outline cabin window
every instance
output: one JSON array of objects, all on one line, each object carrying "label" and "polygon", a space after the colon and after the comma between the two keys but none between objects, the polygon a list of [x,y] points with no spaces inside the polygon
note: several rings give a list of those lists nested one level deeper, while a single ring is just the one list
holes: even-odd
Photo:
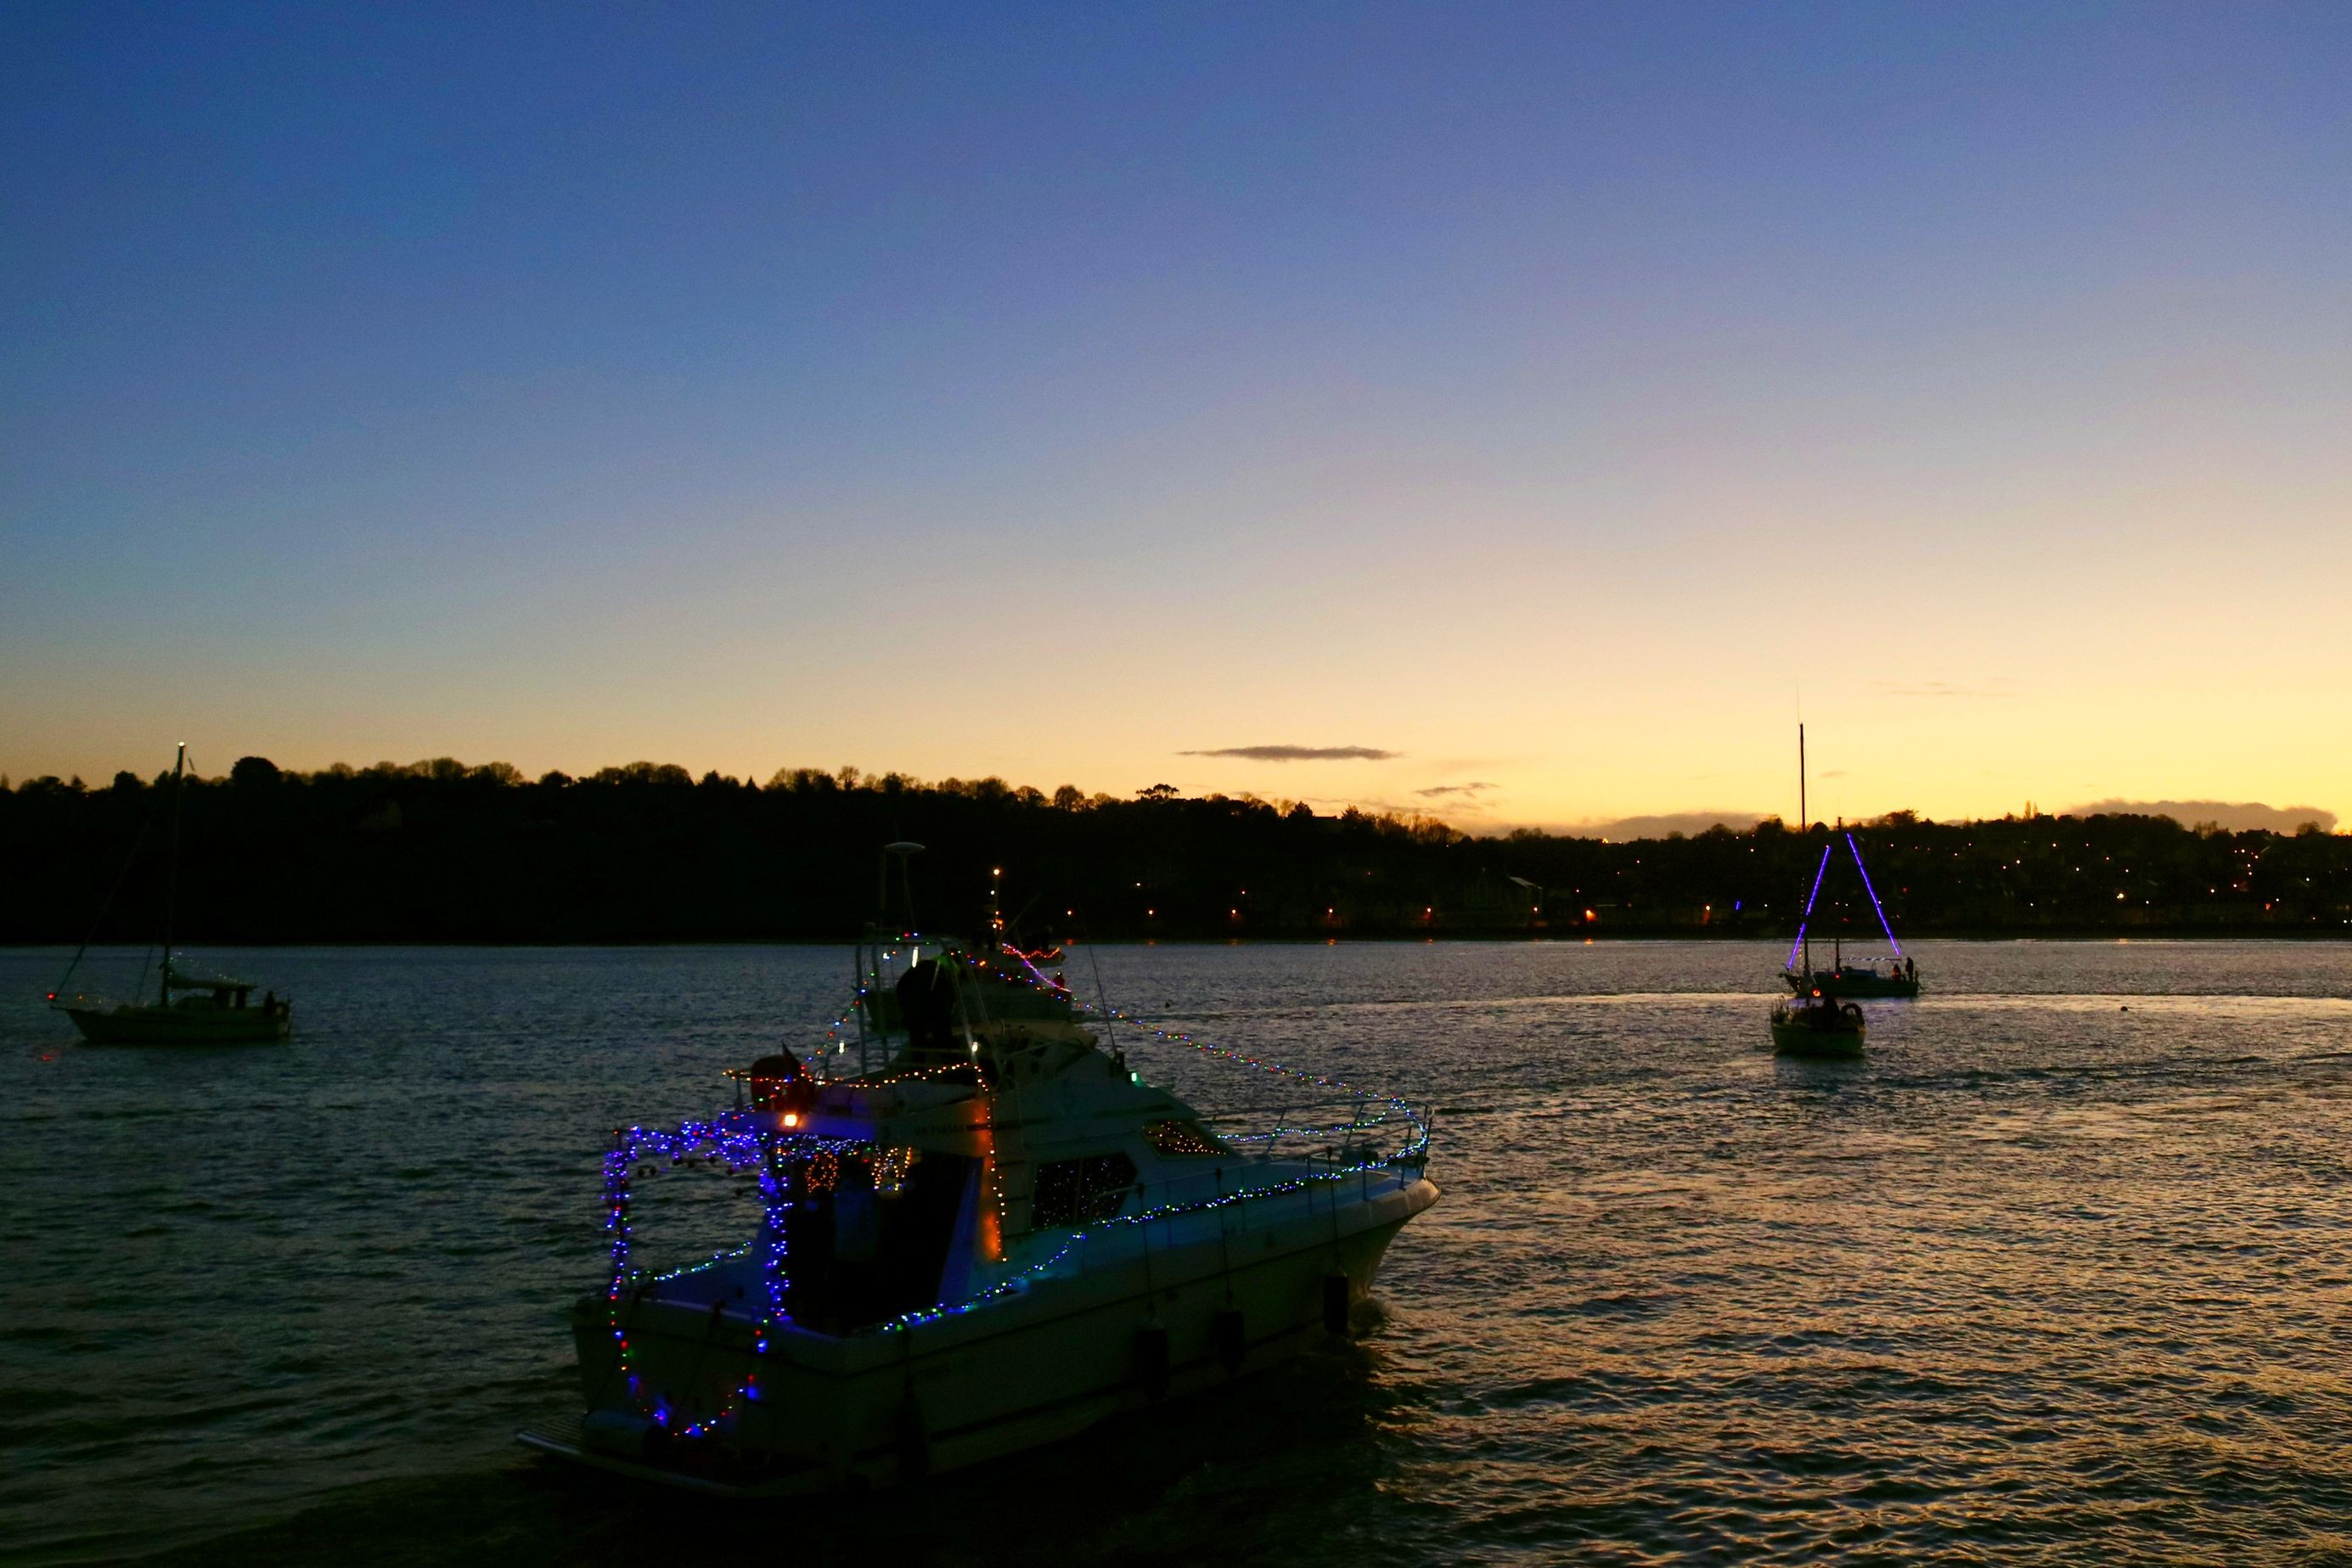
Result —
[{"label": "cabin window", "polygon": [[1125,1153],[1113,1154],[1046,1163],[1039,1167],[1033,1193],[1032,1227],[1045,1228],[1097,1222],[1116,1217],[1137,1177],[1137,1167]]},{"label": "cabin window", "polygon": [[1147,1140],[1159,1154],[1173,1156],[1215,1155],[1228,1152],[1224,1146],[1196,1122],[1190,1120],[1167,1120],[1148,1123],[1144,1130]]},{"label": "cabin window", "polygon": [[[786,1207],[788,1312],[794,1321],[819,1333],[840,1333],[938,1302],[976,1162],[936,1152],[906,1160],[839,1158],[832,1167],[833,1184],[824,1191],[810,1186],[805,1197]],[[896,1191],[885,1187],[893,1164],[899,1167]]]}]

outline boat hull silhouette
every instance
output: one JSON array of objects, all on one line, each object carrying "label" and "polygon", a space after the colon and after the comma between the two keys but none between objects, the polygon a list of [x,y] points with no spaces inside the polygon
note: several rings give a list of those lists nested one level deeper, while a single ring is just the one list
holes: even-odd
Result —
[{"label": "boat hull silhouette", "polygon": [[[1400,1228],[1440,1196],[1430,1180],[1401,1171],[1302,1193],[1254,1214],[1249,1204],[1087,1238],[1093,1256],[1070,1276],[1045,1278],[1019,1295],[898,1332],[834,1337],[782,1325],[758,1368],[767,1393],[745,1412],[733,1441],[715,1452],[667,1442],[637,1422],[598,1423],[617,1369],[607,1300],[594,1294],[578,1301],[572,1321],[590,1416],[520,1434],[530,1447],[596,1468],[715,1493],[768,1496],[885,1485],[973,1464],[1072,1436],[1108,1416],[1204,1390],[1265,1368],[1327,1339],[1339,1318],[1367,1296],[1382,1257]],[[688,1298],[633,1301],[625,1322],[638,1374],[684,1403],[716,1406],[752,1366],[752,1322],[730,1302]]]},{"label": "boat hull silhouette", "polygon": [[1841,1008],[1780,1006],[1775,1009],[1769,1024],[1776,1055],[1820,1059],[1853,1059],[1864,1053],[1866,1027],[1859,1008],[1849,1002]]},{"label": "boat hull silhouette", "polygon": [[124,1004],[113,1007],[61,1006],[88,1043],[133,1045],[220,1045],[278,1042],[290,1038],[290,1009],[284,1007],[219,1008],[211,1006]]},{"label": "boat hull silhouette", "polygon": [[1920,994],[1918,980],[1864,967],[1853,969],[1836,968],[1811,971],[1811,976],[1787,975],[1790,985],[1801,993],[1810,990],[1827,998],[1888,999],[1914,999]]}]

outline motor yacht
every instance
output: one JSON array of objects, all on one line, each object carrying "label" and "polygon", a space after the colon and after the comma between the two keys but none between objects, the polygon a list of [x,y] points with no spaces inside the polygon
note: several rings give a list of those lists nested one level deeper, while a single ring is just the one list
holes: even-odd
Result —
[{"label": "motor yacht", "polygon": [[[711,1492],[762,1496],[884,1484],[954,1469],[1072,1435],[1108,1416],[1216,1386],[1346,1332],[1398,1229],[1439,1197],[1426,1175],[1429,1125],[1406,1102],[1087,1008],[1015,946],[898,934],[859,945],[857,996],[823,1050],[769,1056],[735,1071],[738,1103],[704,1121],[618,1130],[603,1166],[610,1271],[571,1312],[580,1381],[577,1412],[519,1436],[526,1446],[605,1471]],[[661,1273],[640,1267],[641,1191],[689,1172],[742,1188],[751,1209],[749,1239],[707,1260]],[[1142,1076],[1113,1033],[1271,1079],[1285,1110],[1270,1126],[1217,1121]]]}]

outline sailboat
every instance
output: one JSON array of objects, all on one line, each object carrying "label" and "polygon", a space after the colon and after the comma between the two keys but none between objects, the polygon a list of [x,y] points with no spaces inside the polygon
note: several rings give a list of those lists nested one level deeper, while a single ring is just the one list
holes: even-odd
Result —
[{"label": "sailboat", "polygon": [[[1823,989],[1813,974],[1810,946],[1811,919],[1834,845],[1826,845],[1815,872],[1786,973],[1796,995],[1775,1005],[1770,1015],[1771,1033],[1776,1054],[1820,1058],[1851,1058],[1862,1055],[1867,1028],[1861,1008]],[[1809,833],[1810,821],[1805,805],[1804,730],[1800,724],[1801,827]]]},{"label": "sailboat", "polygon": [[1826,847],[1813,881],[1812,891],[1801,915],[1799,942],[1791,950],[1782,976],[1799,995],[1816,988],[1821,995],[1832,998],[1916,998],[1920,989],[1916,961],[1906,957],[1872,883],[1856,840],[1841,823],[1836,831],[1844,842],[1894,956],[1884,967],[1868,960],[1848,960],[1843,956],[1842,938],[1833,938],[1832,964],[1825,969],[1812,968],[1807,946],[1803,967],[1799,967],[1800,948],[1813,919],[1822,882],[1836,846],[1835,839]]},{"label": "sailboat", "polygon": [[185,771],[185,744],[180,744],[172,777],[171,840],[160,984],[153,999],[113,1002],[76,992],[68,1000],[63,994],[89,946],[86,939],[47,1001],[70,1018],[87,1042],[101,1044],[198,1045],[262,1043],[283,1040],[290,1035],[290,1000],[268,991],[259,1004],[252,1001],[253,982],[206,970],[173,957],[172,940],[178,880],[181,810]]}]

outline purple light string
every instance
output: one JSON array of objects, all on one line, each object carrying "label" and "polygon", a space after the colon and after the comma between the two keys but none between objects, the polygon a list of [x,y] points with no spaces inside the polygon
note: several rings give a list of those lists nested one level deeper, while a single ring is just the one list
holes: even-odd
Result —
[{"label": "purple light string", "polygon": [[1834,846],[1826,844],[1802,915],[1798,934],[1783,968],[1793,969],[1804,939],[1804,935],[1816,904],[1821,884]]},{"label": "purple light string", "polygon": [[1866,891],[1869,894],[1885,933],[1897,958],[1903,956],[1899,943],[1895,937],[1889,923],[1870,879],[1852,834],[1848,832],[1844,835]]}]

